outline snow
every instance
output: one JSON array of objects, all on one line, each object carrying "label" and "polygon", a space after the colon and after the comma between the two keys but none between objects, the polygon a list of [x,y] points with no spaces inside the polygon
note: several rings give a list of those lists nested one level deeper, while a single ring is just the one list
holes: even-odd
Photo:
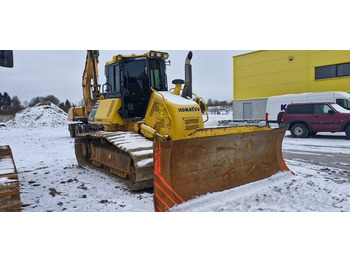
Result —
[{"label": "snow", "polygon": [[[153,193],[149,191],[136,193],[130,192],[122,180],[112,175],[105,174],[95,169],[78,167],[74,151],[74,139],[70,138],[66,123],[66,113],[60,111],[54,106],[47,108],[38,106],[18,113],[10,125],[1,128],[0,144],[7,144],[11,146],[18,172],[21,190],[22,212],[45,212],[49,211],[60,212],[89,211],[118,212],[153,212]],[[217,192],[200,196],[172,208],[170,212],[293,212],[297,211],[308,212],[350,211],[350,163],[348,156],[350,152],[350,141],[345,139],[344,134],[322,134],[316,139],[293,139],[287,131],[283,144],[283,152],[299,156],[284,160],[293,172],[280,172],[269,178],[221,192]],[[333,167],[327,162],[322,163],[302,160],[303,156],[311,158],[318,157],[327,157],[331,159],[336,153],[343,157]],[[125,148],[131,149],[141,145],[147,147],[153,142],[126,144],[124,140],[133,135],[124,132],[121,142]],[[217,120],[229,120],[231,115],[211,115],[207,127],[217,126]],[[138,165],[145,165],[153,159],[146,159]],[[139,154],[149,154],[150,149],[139,152]]]},{"label": "snow", "polygon": [[140,161],[137,163],[137,167],[144,167],[148,165],[149,164],[153,163],[153,158],[147,158],[149,159],[144,159]]},{"label": "snow", "polygon": [[[231,113],[230,111],[228,115],[215,115],[209,114],[209,118],[208,122],[205,123],[205,127],[219,127],[218,121],[232,120],[233,119],[232,115],[232,111]],[[203,119],[206,120],[206,116],[204,114]]]},{"label": "snow", "polygon": [[[152,195],[148,193],[136,194],[129,192],[126,185],[119,181],[116,177],[104,174],[93,169],[79,167],[76,162],[74,150],[74,139],[70,138],[66,126],[60,126],[53,128],[44,127],[40,128],[28,130],[24,129],[14,129],[4,130],[6,141],[11,147],[18,172],[21,191],[22,211],[134,211],[151,211],[153,208]],[[5,139],[1,136],[0,141],[3,145]]]},{"label": "snow", "polygon": [[8,183],[13,181],[11,180],[6,177],[0,177],[0,187],[3,186],[4,186]]},{"label": "snow", "polygon": [[7,156],[5,157],[0,159],[0,175],[9,174],[13,174],[15,170],[13,164],[11,157]]},{"label": "snow", "polygon": [[[119,135],[112,137],[109,138],[111,142],[112,142],[116,145],[120,146],[123,150],[131,150],[139,148],[143,148],[148,149],[149,147],[153,147],[153,142],[148,140],[146,140],[142,137],[139,137],[139,135],[134,133],[120,132],[118,132]],[[131,142],[129,142],[129,137],[133,139],[130,139]],[[136,142],[135,140],[136,137]]]},{"label": "snow", "polygon": [[151,150],[144,150],[132,152],[132,155],[135,156],[141,156],[151,154],[153,154],[153,149],[149,149]]},{"label": "snow", "polygon": [[[0,144],[9,144],[12,150],[18,173],[20,184],[22,207],[22,212],[75,211],[101,211],[105,212],[116,211],[140,212],[153,211],[153,195],[147,192],[137,193],[130,192],[125,184],[117,177],[105,174],[94,169],[78,167],[74,151],[74,140],[69,135],[65,122],[67,117],[65,113],[60,111],[55,106],[45,109],[40,107],[28,108],[16,115],[15,121],[6,127],[1,127]],[[36,126],[39,120],[35,118],[41,115],[40,125]],[[25,116],[25,125],[19,122]]]},{"label": "snow", "polygon": [[182,98],[180,95],[176,95],[169,92],[159,92],[164,98],[170,102],[178,105],[187,106],[195,106],[199,105],[194,101],[189,99]]},{"label": "snow", "polygon": [[319,174],[315,171],[311,171],[307,168],[297,166],[298,163],[288,161],[287,164],[297,174],[293,175],[288,172],[280,172],[269,178],[221,192],[209,194],[192,200],[172,208],[172,211],[195,212],[205,211],[218,212],[235,212],[239,211],[246,212],[295,212],[300,211],[305,212],[312,211],[316,212],[329,211],[350,211],[350,192],[346,185],[335,183],[328,180],[326,174]]},{"label": "snow", "polygon": [[[285,137],[283,144],[283,150],[293,151],[294,150],[298,150],[299,154],[308,154],[312,153],[316,154],[335,153],[350,154],[350,147],[349,140],[345,140],[345,133],[343,134],[344,138],[340,139],[333,139],[326,141],[322,138],[318,139],[309,139],[305,140],[301,139],[296,139],[289,137]],[[319,151],[322,147],[322,152]],[[336,134],[331,134],[335,136],[336,138]],[[328,144],[330,146],[324,146]],[[287,135],[289,132],[287,130]]]},{"label": "snow", "polygon": [[68,122],[68,115],[61,109],[54,104],[50,103],[51,104],[38,104],[33,107],[27,108],[21,111],[16,114],[14,119],[9,120],[6,124],[8,127],[24,128],[52,127],[66,126]]},{"label": "snow", "polygon": [[[284,153],[296,154],[296,157],[286,159],[287,164],[294,174],[287,172],[280,172],[269,178],[224,191],[204,195],[174,207],[167,214],[155,214],[153,206],[153,195],[151,191],[135,193],[130,192],[122,180],[90,168],[78,167],[74,153],[74,139],[70,138],[65,122],[66,115],[49,109],[33,117],[28,111],[25,125],[16,121],[12,125],[0,126],[0,144],[10,144],[18,171],[22,209],[22,214],[0,214],[3,224],[2,233],[8,243],[17,243],[14,247],[5,244],[5,250],[12,250],[9,255],[22,249],[23,259],[27,259],[32,250],[39,250],[32,257],[37,261],[46,261],[49,256],[60,250],[69,251],[70,257],[79,249],[79,259],[96,260],[113,257],[130,259],[130,253],[135,258],[145,260],[145,255],[154,250],[154,242],[159,250],[166,250],[159,258],[169,257],[169,246],[179,246],[182,252],[172,252],[171,261],[183,260],[183,254],[195,254],[195,260],[222,260],[239,256],[245,261],[253,261],[266,257],[271,261],[287,260],[291,261],[302,257],[310,260],[321,259],[341,261],[347,256],[347,241],[341,241],[343,236],[347,236],[350,206],[350,166],[349,155],[350,141],[342,134],[324,134],[314,139],[293,139],[287,131],[283,144]],[[230,115],[211,115],[207,127],[217,126],[217,120],[230,120]],[[304,156],[315,158],[324,157],[330,161],[334,158],[334,151],[342,157],[335,164],[327,161],[305,161]],[[132,243],[124,246],[116,252],[116,243]],[[34,120],[41,115],[41,126]],[[90,250],[96,250],[95,255],[91,257]],[[33,107],[33,115],[40,109]],[[0,179],[0,186],[8,180]],[[57,123],[51,119],[59,119]],[[347,211],[345,215],[340,211]],[[300,214],[295,211],[305,212]],[[10,225],[15,225],[16,230]]]}]

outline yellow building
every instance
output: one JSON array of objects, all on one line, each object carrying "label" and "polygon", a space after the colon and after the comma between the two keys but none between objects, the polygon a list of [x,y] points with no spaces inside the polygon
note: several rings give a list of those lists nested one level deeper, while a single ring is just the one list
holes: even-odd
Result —
[{"label": "yellow building", "polygon": [[233,64],[234,78],[233,82],[234,100],[240,100],[262,98],[278,95],[312,92],[339,91],[350,92],[350,50],[313,50],[309,51],[301,50],[270,50],[266,51],[258,51],[240,55],[233,57]]}]

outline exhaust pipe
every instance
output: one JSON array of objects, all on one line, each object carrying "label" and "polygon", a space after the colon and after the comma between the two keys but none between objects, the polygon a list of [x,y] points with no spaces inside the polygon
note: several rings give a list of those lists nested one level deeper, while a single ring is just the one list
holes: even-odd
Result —
[{"label": "exhaust pipe", "polygon": [[185,66],[185,85],[181,96],[185,98],[189,97],[192,98],[192,70],[191,61],[193,54],[191,50],[186,57]]}]

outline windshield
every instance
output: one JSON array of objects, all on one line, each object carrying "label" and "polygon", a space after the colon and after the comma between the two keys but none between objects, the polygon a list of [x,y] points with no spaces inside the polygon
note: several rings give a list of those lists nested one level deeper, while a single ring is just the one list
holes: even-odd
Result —
[{"label": "windshield", "polygon": [[344,108],[337,104],[331,104],[333,108],[337,111],[341,113],[349,113],[350,115],[350,110],[348,110]]}]

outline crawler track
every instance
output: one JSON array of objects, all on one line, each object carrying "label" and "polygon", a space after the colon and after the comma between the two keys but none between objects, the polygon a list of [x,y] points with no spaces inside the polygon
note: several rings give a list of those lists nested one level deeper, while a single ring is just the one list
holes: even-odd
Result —
[{"label": "crawler track", "polygon": [[94,166],[125,179],[130,189],[135,191],[153,187],[153,142],[147,139],[135,132],[125,132],[121,131],[113,132],[98,131],[96,132],[92,132],[80,134],[75,138],[75,150],[77,161],[80,166]]}]

